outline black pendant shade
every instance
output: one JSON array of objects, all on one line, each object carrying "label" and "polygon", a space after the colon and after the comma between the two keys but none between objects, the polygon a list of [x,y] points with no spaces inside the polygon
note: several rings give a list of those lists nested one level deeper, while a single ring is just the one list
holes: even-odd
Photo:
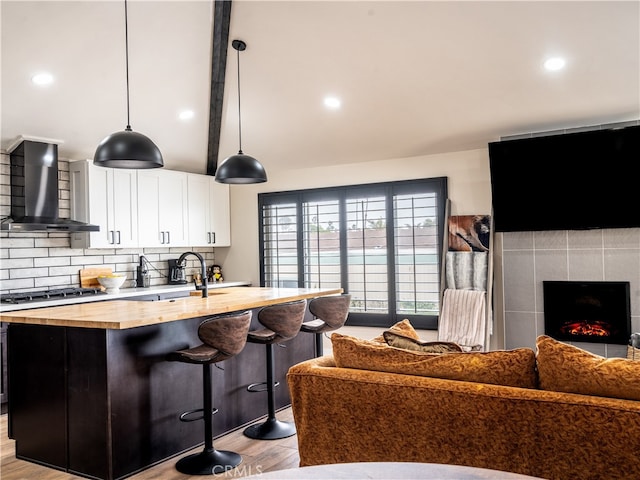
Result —
[{"label": "black pendant shade", "polygon": [[94,164],[105,167],[128,169],[141,169],[158,168],[163,167],[163,159],[160,151],[153,141],[144,135],[133,131],[129,129],[111,134],[102,141],[97,148],[94,157]]},{"label": "black pendant shade", "polygon": [[233,184],[243,184],[262,183],[267,181],[267,177],[265,169],[259,161],[253,157],[243,154],[242,149],[241,116],[240,101],[240,77],[239,52],[246,50],[246,43],[240,40],[233,40],[232,46],[237,52],[238,84],[238,101],[239,141],[240,147],[238,153],[227,158],[217,169],[215,175],[215,180],[220,183]]},{"label": "black pendant shade", "polygon": [[267,181],[266,171],[260,162],[256,159],[239,151],[238,153],[227,158],[216,171],[215,180],[221,183],[236,184],[262,183]]},{"label": "black pendant shade", "polygon": [[125,51],[126,59],[127,125],[124,131],[114,133],[106,137],[98,146],[94,155],[94,164],[99,166],[126,169],[146,169],[163,167],[163,159],[159,148],[145,135],[132,131],[130,124],[129,83],[128,26],[127,0],[124,2],[125,18]]}]

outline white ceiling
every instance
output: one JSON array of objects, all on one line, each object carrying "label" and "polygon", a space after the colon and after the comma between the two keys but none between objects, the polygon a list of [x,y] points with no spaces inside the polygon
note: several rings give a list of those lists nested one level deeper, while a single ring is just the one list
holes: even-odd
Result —
[{"label": "white ceiling", "polygon": [[[640,1],[460,1],[292,1],[288,2],[233,0],[229,40],[239,38],[247,42],[247,50],[241,53],[242,149],[262,162],[269,174],[284,169],[398,158],[479,148],[506,135],[640,119]],[[59,156],[73,159],[92,158],[97,145],[106,135],[125,128],[126,120],[124,1],[2,1],[1,146],[5,150],[19,134],[63,140]],[[209,1],[129,1],[129,27],[131,122],[133,129],[150,137],[162,149],[166,168],[202,173],[206,172],[213,2]],[[229,46],[220,160],[238,151],[236,51]],[[543,70],[542,62],[551,55],[564,55],[568,64],[563,71],[550,73]],[[45,69],[55,76],[55,84],[45,88],[32,86],[30,76]],[[331,92],[344,102],[340,111],[324,109],[323,97]],[[186,107],[196,111],[190,123],[177,120],[177,113]]]}]

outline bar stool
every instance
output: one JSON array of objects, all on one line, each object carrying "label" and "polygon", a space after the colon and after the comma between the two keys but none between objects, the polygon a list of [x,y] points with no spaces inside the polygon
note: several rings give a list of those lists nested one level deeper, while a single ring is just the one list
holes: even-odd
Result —
[{"label": "bar stool", "polygon": [[309,303],[309,311],[315,317],[312,321],[304,322],[301,326],[301,331],[315,334],[316,347],[315,345],[316,357],[323,356],[323,333],[341,328],[347,320],[351,298],[351,294],[344,294],[337,296],[327,296],[314,298]]},{"label": "bar stool", "polygon": [[243,432],[247,437],[264,440],[270,440],[284,438],[294,435],[296,432],[294,423],[277,420],[275,414],[274,388],[279,385],[279,381],[274,383],[274,353],[273,348],[274,344],[279,344],[296,336],[304,319],[306,308],[306,299],[293,302],[263,307],[258,314],[258,320],[264,328],[248,332],[247,342],[266,345],[267,382],[253,383],[246,388],[250,392],[261,392],[266,390],[268,395],[268,417],[265,422],[247,427]]},{"label": "bar stool", "polygon": [[[176,469],[182,473],[193,475],[207,475],[221,473],[234,468],[242,462],[242,457],[234,452],[214,449],[212,438],[212,415],[216,413],[218,409],[213,409],[212,397],[211,364],[217,363],[230,358],[241,352],[245,345],[252,315],[251,310],[240,313],[235,313],[217,316],[206,319],[198,326],[198,337],[204,344],[192,348],[174,351],[167,355],[167,360],[202,365],[203,369],[203,408],[184,412],[180,416],[180,421],[187,422],[204,419],[204,450],[200,453],[189,455],[180,459],[176,464]],[[195,418],[191,415],[201,411],[203,415]]]}]

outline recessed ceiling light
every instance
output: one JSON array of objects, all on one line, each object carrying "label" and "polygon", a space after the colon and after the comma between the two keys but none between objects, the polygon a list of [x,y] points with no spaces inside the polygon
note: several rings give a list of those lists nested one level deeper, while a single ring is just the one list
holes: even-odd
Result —
[{"label": "recessed ceiling light", "polygon": [[35,75],[31,78],[32,83],[39,86],[44,86],[49,85],[54,82],[54,78],[50,73],[46,72],[42,72]]},{"label": "recessed ceiling light", "polygon": [[560,70],[564,68],[566,63],[565,59],[564,59],[560,57],[554,57],[547,59],[544,64],[544,66],[547,70],[552,71],[556,71]]},{"label": "recessed ceiling light", "polygon": [[179,113],[179,119],[184,121],[192,119],[194,116],[195,115],[193,110],[184,110]]},{"label": "recessed ceiling light", "polygon": [[328,96],[324,98],[324,104],[327,108],[335,110],[335,109],[339,109],[341,106],[341,102],[339,98],[332,96]]}]

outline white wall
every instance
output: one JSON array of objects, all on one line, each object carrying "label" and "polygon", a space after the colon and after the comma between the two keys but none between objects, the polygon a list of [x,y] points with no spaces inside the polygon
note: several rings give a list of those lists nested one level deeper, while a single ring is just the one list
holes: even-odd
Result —
[{"label": "white wall", "polygon": [[228,248],[216,248],[216,261],[223,265],[225,280],[250,280],[253,285],[259,285],[258,220],[257,193],[283,191],[313,188],[439,177],[448,176],[448,191],[452,206],[451,215],[480,214],[490,214],[491,202],[488,150],[482,149],[426,156],[336,166],[301,169],[283,172],[271,172],[267,164],[268,183],[254,185],[232,185],[230,189],[232,246]]}]

